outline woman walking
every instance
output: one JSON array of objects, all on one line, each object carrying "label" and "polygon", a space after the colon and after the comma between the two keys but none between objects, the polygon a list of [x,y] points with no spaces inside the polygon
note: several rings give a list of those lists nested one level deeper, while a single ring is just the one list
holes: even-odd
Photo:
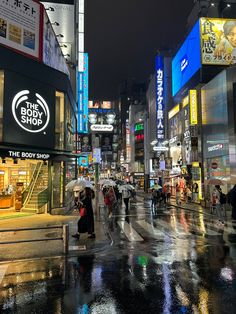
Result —
[{"label": "woman walking", "polygon": [[82,233],[86,233],[86,231],[89,235],[88,238],[95,238],[94,227],[94,217],[92,204],[92,200],[94,197],[94,192],[91,188],[85,187],[80,193],[79,197],[77,201],[77,206],[80,212],[80,218],[78,222],[78,230],[76,234],[75,234],[71,236],[79,240],[81,232]]}]

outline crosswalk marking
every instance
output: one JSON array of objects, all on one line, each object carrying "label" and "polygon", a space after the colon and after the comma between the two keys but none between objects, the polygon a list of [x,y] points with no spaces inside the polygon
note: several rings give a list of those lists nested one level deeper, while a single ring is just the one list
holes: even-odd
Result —
[{"label": "crosswalk marking", "polygon": [[149,223],[148,223],[144,220],[140,220],[135,222],[143,228],[143,229],[156,238],[157,237],[161,237],[165,234],[159,230],[157,230],[154,226]]},{"label": "crosswalk marking", "polygon": [[133,241],[140,242],[144,241],[144,240],[135,230],[132,226],[133,225],[129,224],[125,221],[119,221],[118,224],[123,232],[124,232],[125,236],[127,237],[129,241]]},{"label": "crosswalk marking", "polygon": [[0,285],[5,275],[6,271],[8,267],[7,265],[0,265]]},{"label": "crosswalk marking", "polygon": [[172,225],[165,221],[160,219],[155,219],[155,223],[160,226],[164,228],[168,229],[173,233],[176,235],[185,235],[188,234],[184,231],[181,231],[177,229],[179,228],[174,228]]}]

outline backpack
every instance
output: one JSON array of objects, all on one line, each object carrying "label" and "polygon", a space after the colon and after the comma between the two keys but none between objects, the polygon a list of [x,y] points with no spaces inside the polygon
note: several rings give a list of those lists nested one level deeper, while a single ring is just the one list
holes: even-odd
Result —
[{"label": "backpack", "polygon": [[220,192],[220,204],[226,204],[226,195],[224,193]]}]

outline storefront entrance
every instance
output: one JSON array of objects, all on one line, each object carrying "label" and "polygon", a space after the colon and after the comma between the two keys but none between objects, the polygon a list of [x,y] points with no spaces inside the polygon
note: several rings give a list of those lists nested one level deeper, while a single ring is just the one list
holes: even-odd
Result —
[{"label": "storefront entrance", "polygon": [[0,166],[0,211],[6,209],[17,211],[21,211],[37,213],[45,212],[47,210],[48,196],[48,165],[46,161],[32,160],[28,159],[22,160],[23,159],[2,158]]}]

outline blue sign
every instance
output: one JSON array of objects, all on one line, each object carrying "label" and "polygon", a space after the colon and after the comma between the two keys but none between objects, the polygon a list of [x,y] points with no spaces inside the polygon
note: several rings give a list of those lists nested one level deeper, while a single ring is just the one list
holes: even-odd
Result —
[{"label": "blue sign", "polygon": [[88,160],[88,156],[80,156],[78,160],[79,166],[88,167],[89,163]]},{"label": "blue sign", "polygon": [[164,140],[164,66],[163,57],[161,56],[156,56],[155,63],[156,86],[156,109],[157,129],[157,138],[159,142],[160,142]]},{"label": "blue sign", "polygon": [[172,94],[174,97],[177,93],[191,78],[201,67],[201,63],[200,34],[200,25],[198,21],[195,25],[190,33],[187,37],[183,44],[173,59],[172,64]]},{"label": "blue sign", "polygon": [[89,85],[88,78],[88,65],[89,67],[88,58],[88,54],[86,53],[84,53],[84,67],[83,84],[83,110],[84,128],[84,133],[88,133],[88,104],[89,100],[88,93],[88,83]]},{"label": "blue sign", "polygon": [[78,124],[77,128],[78,133],[83,133],[84,128],[83,127],[83,72],[78,72],[77,75],[77,92],[78,110],[78,118],[77,116]]}]

